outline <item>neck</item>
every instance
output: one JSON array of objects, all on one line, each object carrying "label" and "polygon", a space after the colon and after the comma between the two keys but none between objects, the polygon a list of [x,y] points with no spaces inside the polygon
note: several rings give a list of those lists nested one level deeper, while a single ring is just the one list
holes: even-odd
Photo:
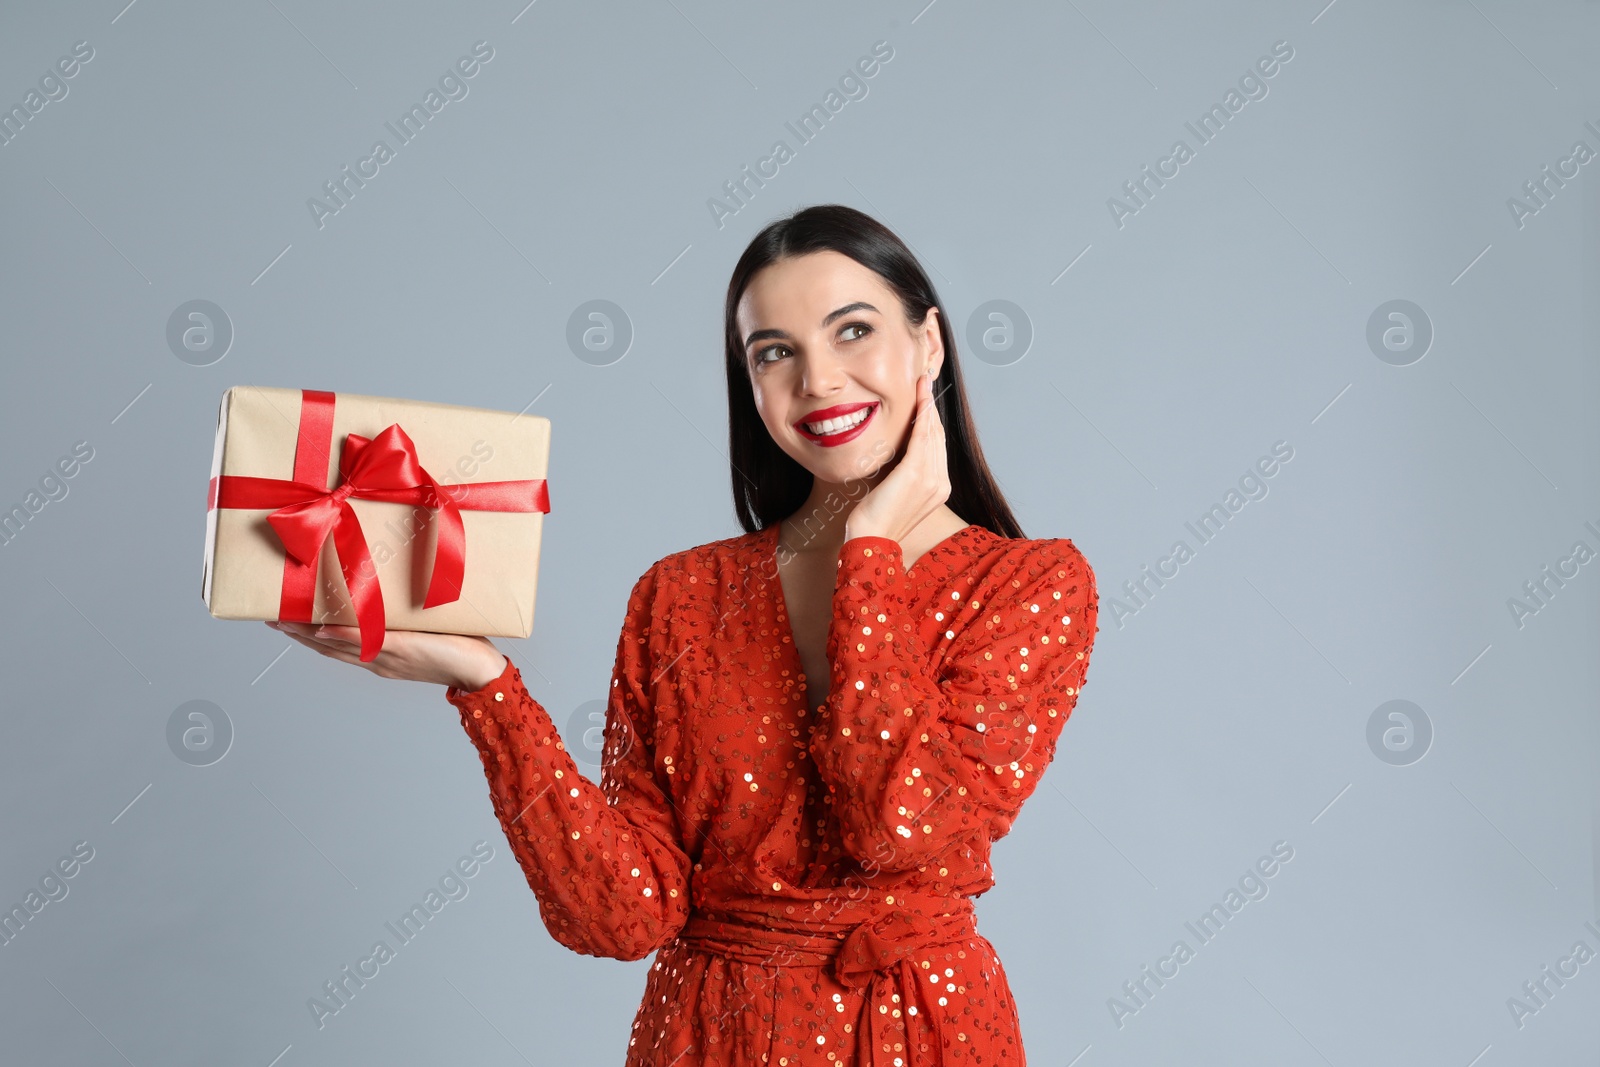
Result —
[{"label": "neck", "polygon": [[[856,505],[883,479],[886,474],[844,483],[830,483],[815,479],[805,502],[793,513],[782,521],[779,534],[779,548],[790,554],[820,552],[836,558],[844,542],[847,522]],[[908,564],[927,547],[966,525],[966,521],[946,505],[941,505],[904,538]]]},{"label": "neck", "polygon": [[799,553],[813,550],[837,554],[844,541],[846,523],[855,506],[880,481],[882,475],[867,479],[859,479],[844,483],[827,482],[814,478],[812,487],[804,503],[781,524],[780,541],[789,551]]}]

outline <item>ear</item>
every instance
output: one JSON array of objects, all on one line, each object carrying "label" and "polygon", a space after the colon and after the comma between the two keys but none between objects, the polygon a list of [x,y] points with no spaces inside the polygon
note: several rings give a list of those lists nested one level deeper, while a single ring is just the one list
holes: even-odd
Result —
[{"label": "ear", "polygon": [[944,358],[944,351],[940,328],[941,319],[939,308],[933,307],[929,311],[920,330],[920,339],[925,358],[924,367],[932,370],[935,380],[941,371]]}]

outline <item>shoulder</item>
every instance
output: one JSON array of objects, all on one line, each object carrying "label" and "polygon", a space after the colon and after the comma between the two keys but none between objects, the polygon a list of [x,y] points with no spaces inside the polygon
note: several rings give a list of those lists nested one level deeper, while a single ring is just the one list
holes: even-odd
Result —
[{"label": "shoulder", "polygon": [[985,531],[979,546],[979,559],[975,562],[980,584],[987,587],[991,597],[1026,598],[1042,593],[1056,600],[1069,598],[1094,604],[1097,600],[1094,571],[1083,553],[1070,538],[1005,538]]},{"label": "shoulder", "polygon": [[766,534],[763,530],[724,538],[674,552],[658,560],[651,569],[660,579],[677,580],[693,577],[697,578],[729,568],[747,564],[758,541]]},{"label": "shoulder", "polygon": [[1092,578],[1092,568],[1083,553],[1070,538],[1006,538],[982,529],[975,547],[984,569],[995,576],[1003,575],[1026,584],[1031,580],[1068,579],[1075,577]]},{"label": "shoulder", "polygon": [[658,559],[636,581],[631,600],[658,601],[705,593],[721,585],[724,578],[749,571],[757,544],[764,535],[764,530],[724,538],[671,553]]},{"label": "shoulder", "polygon": [[956,612],[946,632],[966,654],[1000,654],[997,648],[1013,649],[1023,645],[1020,655],[1026,656],[1031,646],[1042,656],[1076,652],[1085,659],[1098,631],[1098,596],[1094,573],[1083,553],[1069,538],[1023,539],[988,535],[980,546],[979,558],[958,576],[956,590],[967,609]]}]

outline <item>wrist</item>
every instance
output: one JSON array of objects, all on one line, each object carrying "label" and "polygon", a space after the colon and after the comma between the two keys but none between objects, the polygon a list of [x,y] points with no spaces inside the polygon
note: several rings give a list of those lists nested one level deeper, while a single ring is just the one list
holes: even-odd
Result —
[{"label": "wrist", "polygon": [[870,527],[859,529],[852,529],[847,526],[844,535],[844,543],[863,538],[876,538],[893,541],[898,545],[899,539],[889,533],[874,529]]},{"label": "wrist", "polygon": [[869,520],[856,521],[852,520],[847,520],[844,527],[843,540],[847,541],[862,537],[885,537],[895,539],[890,534]]},{"label": "wrist", "polygon": [[467,692],[474,692],[483,688],[498,678],[505,670],[509,660],[497,650],[491,648],[481,661],[458,677],[454,683],[455,687]]}]

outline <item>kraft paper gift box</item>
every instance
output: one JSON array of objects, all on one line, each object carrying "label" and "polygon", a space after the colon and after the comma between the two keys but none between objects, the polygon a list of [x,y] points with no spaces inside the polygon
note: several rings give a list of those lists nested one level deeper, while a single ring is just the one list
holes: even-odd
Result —
[{"label": "kraft paper gift box", "polygon": [[202,597],[217,618],[310,622],[360,626],[363,661],[376,657],[387,629],[527,638],[532,628],[543,517],[549,509],[546,481],[550,424],[544,417],[420,401],[298,389],[234,386],[222,395],[209,487]]}]

